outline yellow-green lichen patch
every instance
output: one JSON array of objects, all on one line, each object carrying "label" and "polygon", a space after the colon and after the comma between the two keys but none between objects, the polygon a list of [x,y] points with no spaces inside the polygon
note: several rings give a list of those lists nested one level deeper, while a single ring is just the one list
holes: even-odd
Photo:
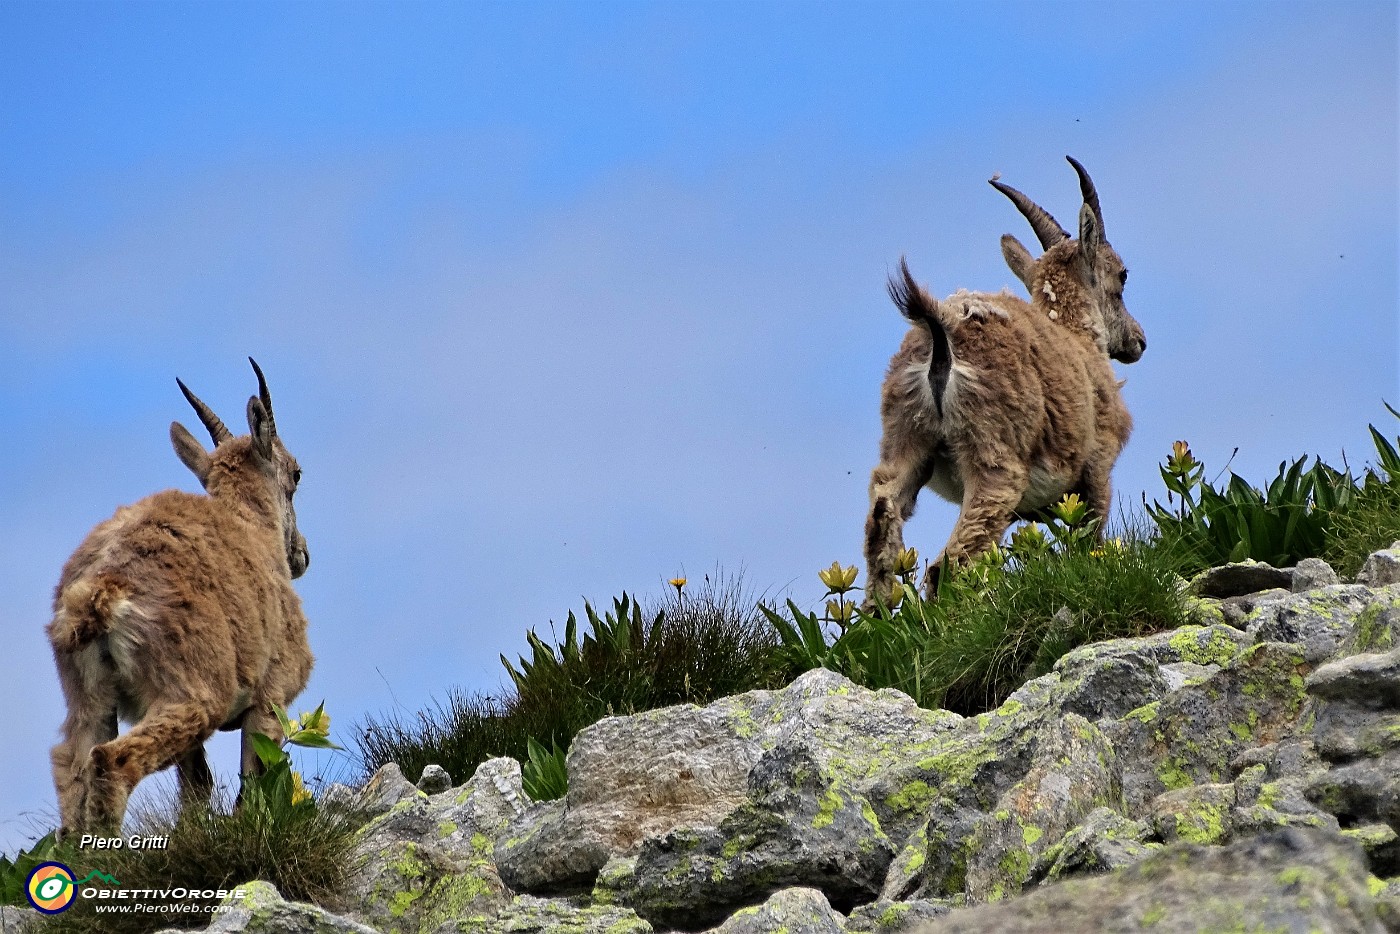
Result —
[{"label": "yellow-green lichen patch", "polygon": [[1175,827],[1178,838],[1188,842],[1205,845],[1211,845],[1223,842],[1225,835],[1224,819],[1225,807],[1202,804],[1191,811],[1175,814]]},{"label": "yellow-green lichen patch", "polygon": [[880,915],[877,923],[880,927],[887,928],[893,928],[901,925],[901,920],[904,914],[908,913],[909,907],[907,904],[900,903],[892,905],[888,908]]},{"label": "yellow-green lichen patch", "polygon": [[1201,665],[1216,665],[1225,666],[1238,654],[1239,648],[1235,641],[1228,636],[1225,627],[1213,627],[1187,626],[1176,631],[1169,643],[1181,661]]},{"label": "yellow-green lichen patch", "polygon": [[732,860],[741,853],[751,848],[756,842],[756,837],[749,834],[740,834],[725,841],[721,850],[721,857],[726,860]]},{"label": "yellow-green lichen patch", "polygon": [[1394,647],[1394,633],[1390,626],[1381,618],[1386,609],[1400,607],[1400,600],[1392,601],[1388,604],[1376,599],[1356,616],[1350,641],[1355,653],[1376,653],[1388,651]]},{"label": "yellow-green lichen patch", "polygon": [[1157,777],[1168,791],[1188,787],[1194,784],[1192,777],[1188,774],[1185,768],[1187,764],[1181,757],[1173,757],[1163,764],[1157,771]]},{"label": "yellow-green lichen patch", "polygon": [[1167,912],[1165,905],[1158,903],[1154,903],[1143,914],[1140,919],[1140,925],[1145,928],[1154,926],[1161,922],[1166,916]]},{"label": "yellow-green lichen patch", "polygon": [[443,924],[455,918],[469,914],[482,907],[482,902],[504,901],[504,891],[493,886],[483,872],[486,867],[478,865],[465,873],[446,875],[435,881],[423,896],[422,901],[428,908],[419,925],[420,934],[437,930]]},{"label": "yellow-green lichen patch", "polygon": [[925,813],[937,798],[937,792],[926,782],[919,779],[909,782],[885,799],[886,806],[897,814],[901,815],[914,813],[919,814]]},{"label": "yellow-green lichen patch", "polygon": [[998,868],[1006,879],[1016,883],[1017,890],[1029,875],[1032,862],[1032,858],[1029,850],[1022,847],[1010,847],[1001,857],[998,862]]},{"label": "yellow-green lichen patch", "polygon": [[1293,887],[1300,887],[1305,885],[1320,884],[1325,881],[1313,868],[1304,866],[1286,867],[1279,872],[1276,878],[1280,885],[1286,888]]},{"label": "yellow-green lichen patch", "polygon": [[734,713],[733,727],[736,735],[743,739],[750,739],[757,734],[759,728],[750,710],[744,707],[740,707]]},{"label": "yellow-green lichen patch", "polygon": [[1363,826],[1348,828],[1341,831],[1342,835],[1359,843],[1368,853],[1395,842],[1400,836],[1389,824],[1369,824]]},{"label": "yellow-green lichen patch", "polygon": [[1160,710],[1160,701],[1155,701],[1129,711],[1123,718],[1136,720],[1145,724],[1153,721],[1158,717]]},{"label": "yellow-green lichen patch", "polygon": [[843,807],[844,802],[840,794],[833,788],[829,787],[820,797],[818,811],[812,823],[813,829],[821,829],[831,825],[834,821],[836,812]]},{"label": "yellow-green lichen patch", "polygon": [[449,820],[439,822],[437,829],[438,839],[443,839],[452,835],[458,828],[458,824]]},{"label": "yellow-green lichen patch", "polygon": [[865,821],[877,835],[883,835],[883,831],[881,827],[877,816],[871,804],[866,800],[862,798],[861,809],[861,813],[862,817]]},{"label": "yellow-green lichen patch", "polygon": [[1193,620],[1196,625],[1203,627],[1226,624],[1224,612],[1216,601],[1194,596],[1187,596],[1184,603],[1187,618]]},{"label": "yellow-green lichen patch", "polygon": [[926,849],[920,848],[913,853],[907,862],[905,868],[911,876],[921,870],[925,863],[927,858]]}]

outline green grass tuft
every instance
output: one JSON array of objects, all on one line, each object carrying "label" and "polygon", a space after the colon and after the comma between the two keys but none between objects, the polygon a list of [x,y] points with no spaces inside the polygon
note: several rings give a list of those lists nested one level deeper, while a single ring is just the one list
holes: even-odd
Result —
[{"label": "green grass tuft", "polygon": [[1175,628],[1188,622],[1174,556],[1158,547],[1157,541],[1138,534],[1116,539],[1101,548],[1081,539],[1055,551],[1046,547],[1022,558],[996,551],[961,572],[946,574],[937,601],[924,601],[909,585],[895,610],[858,611],[842,633],[828,643],[821,620],[789,603],[787,617],[770,608],[766,614],[783,637],[787,660],[797,669],[826,666],[871,689],[894,687],[910,695],[922,706],[970,714],[993,709],[1026,681],[1048,671],[1062,655],[1083,644]]}]

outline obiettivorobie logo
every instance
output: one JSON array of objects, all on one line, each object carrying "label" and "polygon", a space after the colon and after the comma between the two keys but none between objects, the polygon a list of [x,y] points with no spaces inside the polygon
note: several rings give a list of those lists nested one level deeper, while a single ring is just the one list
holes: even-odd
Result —
[{"label": "obiettivorobie logo", "polygon": [[120,886],[119,882],[111,876],[96,870],[91,872],[81,880],[76,880],[71,869],[62,863],[46,862],[35,867],[29,875],[26,886],[26,895],[31,905],[40,912],[47,914],[58,914],[72,906],[79,887],[96,879],[113,886]]}]

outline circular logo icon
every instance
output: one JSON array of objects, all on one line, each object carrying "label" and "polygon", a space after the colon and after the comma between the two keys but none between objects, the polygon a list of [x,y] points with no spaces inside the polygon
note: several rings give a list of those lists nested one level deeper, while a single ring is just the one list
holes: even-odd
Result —
[{"label": "circular logo icon", "polygon": [[46,862],[37,866],[29,875],[26,887],[26,895],[31,905],[40,912],[47,914],[57,914],[69,908],[75,899],[76,893],[74,875],[66,865],[55,862]]}]

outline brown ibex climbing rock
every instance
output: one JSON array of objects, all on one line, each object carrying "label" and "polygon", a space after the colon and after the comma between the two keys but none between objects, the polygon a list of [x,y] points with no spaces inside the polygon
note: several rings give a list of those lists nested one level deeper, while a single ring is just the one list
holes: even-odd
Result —
[{"label": "brown ibex climbing rock", "polygon": [[1005,261],[1031,294],[1030,304],[1004,291],[996,294],[959,291],[939,302],[916,283],[905,262],[888,286],[892,299],[913,325],[891,362],[883,387],[880,462],[872,473],[865,537],[868,601],[889,594],[894,584],[894,563],[903,546],[902,527],[913,513],[918,492],[926,485],[962,509],[947,543],[924,580],[931,594],[942,562],[960,564],[996,545],[1014,518],[1032,515],[1073,491],[1080,494],[1097,517],[1107,518],[1111,497],[1110,472],[1132,429],[1109,359],[1134,363],[1146,350],[1145,334],[1122,303],[1128,270],[1106,239],[1098,195],[1088,174],[1076,160],[1068,158],[1079,178],[1083,200],[1076,241],[1045,211],[1020,192],[994,179],[990,183],[1008,197],[1029,221],[1045,252],[1037,259],[1009,233],[1000,240]]},{"label": "brown ibex climbing rock", "polygon": [[[211,454],[180,423],[171,423],[170,436],[179,459],[200,479],[207,496],[168,489],[124,508],[94,528],[65,565],[55,593],[53,618],[47,629],[69,712],[51,756],[63,832],[119,828],[129,794],[142,778],[171,764],[178,765],[182,801],[207,804],[214,783],[202,745],[217,729],[243,729],[241,768],[246,775],[261,767],[250,741],[251,732],[282,738],[272,705],[287,706],[305,686],[313,664],[302,607],[292,583],[310,564],[306,541],[296,526],[293,499],[302,471],[277,434],[269,391],[261,369],[250,357],[260,390],[246,405],[250,435],[236,438],[216,414],[177,380],[214,442]],[[118,718],[135,726],[118,737]]]}]

